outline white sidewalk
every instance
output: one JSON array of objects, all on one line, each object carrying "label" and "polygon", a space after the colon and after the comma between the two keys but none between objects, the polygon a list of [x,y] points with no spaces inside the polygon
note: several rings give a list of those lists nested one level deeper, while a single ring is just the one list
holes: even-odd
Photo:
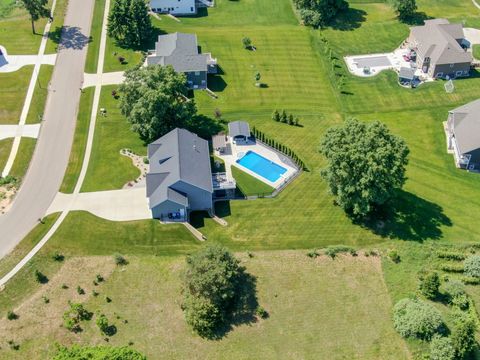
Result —
[{"label": "white sidewalk", "polygon": [[131,188],[120,190],[68,194],[58,193],[48,210],[46,215],[58,212],[69,211],[88,211],[94,215],[110,221],[129,221],[151,219],[152,215],[148,205],[145,186],[136,188]]},{"label": "white sidewalk", "polygon": [[108,72],[110,73],[96,74],[84,73],[84,82],[82,88],[83,89],[90,87],[97,86],[117,85],[123,83],[125,78],[124,76],[124,72]]},{"label": "white sidewalk", "polygon": [[8,138],[21,137],[37,138],[40,130],[40,124],[34,124],[30,125],[22,125],[24,126],[16,125],[0,125],[0,141]]}]

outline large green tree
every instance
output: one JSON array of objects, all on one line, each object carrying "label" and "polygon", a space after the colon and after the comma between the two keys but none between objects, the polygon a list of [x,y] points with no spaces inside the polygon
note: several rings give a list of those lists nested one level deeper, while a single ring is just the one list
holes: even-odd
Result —
[{"label": "large green tree", "polygon": [[295,7],[300,10],[300,15],[305,24],[314,27],[322,27],[328,24],[340,12],[348,9],[349,5],[347,1],[343,0],[294,0]]},{"label": "large green tree", "polygon": [[47,7],[48,3],[48,0],[20,0],[23,6],[28,12],[30,14],[32,30],[33,34],[36,34],[35,25],[35,21],[37,21],[41,18],[49,17],[51,16],[50,11]]},{"label": "large green tree", "polygon": [[176,127],[188,127],[196,113],[196,106],[193,100],[187,98],[188,89],[186,85],[186,78],[184,74],[177,74],[171,66],[150,66],[148,67],[137,67],[126,72],[125,81],[120,87],[120,105],[121,111],[132,125],[133,130],[137,132],[142,140],[150,142],[162,136]]},{"label": "large green tree", "polygon": [[328,166],[322,170],[322,175],[326,180],[332,193],[336,198],[336,202],[349,213],[356,217],[363,217],[370,213],[377,206],[386,203],[392,196],[396,190],[402,187],[405,182],[405,167],[408,162],[409,150],[404,140],[390,133],[389,129],[383,124],[377,121],[369,123],[365,123],[354,119],[349,119],[342,125],[328,129],[321,143],[320,151],[328,161]]},{"label": "large green tree", "polygon": [[233,301],[239,289],[239,285],[240,277],[244,270],[240,265],[239,261],[224,247],[217,245],[212,245],[206,247],[187,258],[187,267],[184,279],[184,291],[185,297],[183,305],[187,322],[199,335],[209,338],[214,336],[216,330],[224,321],[232,308]]},{"label": "large green tree", "polygon": [[108,19],[108,34],[116,39],[121,45],[132,48],[140,48],[150,38],[152,31],[152,26],[150,17],[148,13],[148,6],[144,0],[115,0]]},{"label": "large green tree", "polygon": [[417,7],[416,0],[392,0],[393,2],[393,6],[397,14],[399,19],[403,21],[412,18],[415,14],[417,10]]}]

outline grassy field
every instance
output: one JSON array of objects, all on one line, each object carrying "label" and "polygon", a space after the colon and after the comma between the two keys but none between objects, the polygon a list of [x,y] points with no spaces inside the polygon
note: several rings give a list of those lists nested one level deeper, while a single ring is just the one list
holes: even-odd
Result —
[{"label": "grassy field", "polygon": [[0,89],[0,98],[1,102],[0,115],[0,124],[16,124],[18,123],[28,87],[33,70],[33,66],[26,66],[15,72],[11,73],[4,73],[0,74],[0,82],[2,85]]},{"label": "grassy field", "polygon": [[473,55],[475,58],[475,59],[479,60],[480,58],[480,45],[473,45]]},{"label": "grassy field", "polygon": [[24,136],[21,140],[19,149],[13,165],[10,174],[11,175],[19,179],[23,178],[29,166],[35,147],[36,143],[36,139],[26,138]]},{"label": "grassy field", "polygon": [[81,192],[118,189],[129,181],[136,179],[140,174],[140,170],[133,166],[131,159],[120,154],[120,150],[124,148],[128,148],[141,155],[146,155],[146,148],[141,140],[130,129],[130,125],[127,121],[120,113],[118,106],[118,100],[114,99],[111,93],[117,87],[113,86],[102,87],[102,90],[99,108],[104,108],[108,111],[106,117],[98,116],[96,125],[94,142],[92,153],[86,178]]},{"label": "grassy field", "polygon": [[90,122],[94,91],[94,87],[86,88],[81,96],[73,144],[67,169],[60,191],[64,193],[72,193],[74,189],[83,164],[83,159],[87,142],[88,130]]},{"label": "grassy field", "polygon": [[86,61],[85,72],[90,73],[95,73],[97,70],[98,59],[101,33],[103,20],[103,16],[105,7],[105,0],[96,0],[95,3],[94,11],[90,36],[91,36],[91,41],[88,45],[87,59]]},{"label": "grassy field", "polygon": [[[117,345],[133,342],[134,347],[146,353],[149,358],[207,358],[230,359],[258,358],[267,359],[315,358],[344,359],[392,359],[407,358],[408,354],[402,339],[392,330],[389,318],[391,303],[382,278],[379,258],[340,257],[335,260],[324,258],[313,260],[306,257],[304,252],[256,252],[253,258],[240,254],[247,271],[256,278],[255,285],[258,303],[269,311],[269,319],[245,321],[237,325],[220,341],[206,341],[197,337],[186,327],[180,306],[181,296],[181,276],[184,262],[182,258],[144,256],[140,258],[130,257],[130,263],[122,271],[112,268],[113,258],[98,257],[69,259],[60,271],[18,308],[20,319],[13,322],[0,319],[0,329],[8,330],[21,345],[18,352],[2,349],[0,354],[9,354],[13,359],[27,356],[33,359],[46,357],[54,348],[53,343],[101,343],[102,339],[93,321],[85,323],[83,332],[76,336],[59,327],[67,299],[81,300],[90,311],[100,310],[115,324],[118,333],[110,338],[110,344]],[[100,294],[97,298],[91,296],[92,280],[98,272],[105,276],[106,282],[95,288]],[[48,323],[32,323],[39,313],[50,319]],[[85,289],[87,295],[80,296],[74,291],[78,283]],[[52,304],[42,304],[41,295],[48,296]],[[72,274],[79,266],[84,270],[72,279]],[[61,283],[70,284],[70,289],[60,290]],[[112,303],[106,303],[103,296],[111,297]],[[135,288],[135,292],[125,291],[126,287]],[[132,301],[141,306],[131,307]]]}]

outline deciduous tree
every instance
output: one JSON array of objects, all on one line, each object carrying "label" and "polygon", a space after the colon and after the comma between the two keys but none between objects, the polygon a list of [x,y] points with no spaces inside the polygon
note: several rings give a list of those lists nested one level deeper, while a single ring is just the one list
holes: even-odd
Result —
[{"label": "deciduous tree", "polygon": [[399,19],[403,21],[413,17],[415,14],[417,10],[416,0],[393,0],[393,6],[397,14]]},{"label": "deciduous tree", "polygon": [[316,27],[322,27],[326,25],[340,12],[348,9],[349,5],[347,1],[343,0],[294,0],[294,4],[300,11],[300,15],[305,24],[306,25]]},{"label": "deciduous tree", "polygon": [[150,38],[152,31],[152,26],[150,17],[148,13],[148,6],[144,0],[115,0],[110,14],[108,20],[108,34],[116,39],[121,45],[132,48],[139,48]]},{"label": "deciduous tree", "polygon": [[41,18],[49,17],[51,16],[50,11],[47,7],[48,3],[48,0],[21,0],[23,7],[28,11],[29,15],[30,13],[32,30],[33,34],[36,34],[35,25],[35,21],[37,21]]},{"label": "deciduous tree", "polygon": [[121,111],[132,125],[132,129],[138,133],[144,142],[151,142],[177,127],[187,127],[196,113],[196,106],[193,100],[187,98],[188,90],[186,83],[186,76],[182,74],[177,74],[171,66],[150,66],[136,68],[126,72],[125,81],[120,87],[120,105]]},{"label": "deciduous tree", "polygon": [[392,134],[385,125],[377,121],[370,123],[365,123],[351,118],[345,124],[328,129],[320,145],[320,151],[328,161],[328,166],[322,170],[322,174],[329,186],[331,192],[336,198],[336,202],[350,214],[356,217],[363,217],[370,213],[376,206],[384,204],[392,197],[396,189],[400,189],[405,184],[405,167],[408,162],[409,150],[404,140]]}]

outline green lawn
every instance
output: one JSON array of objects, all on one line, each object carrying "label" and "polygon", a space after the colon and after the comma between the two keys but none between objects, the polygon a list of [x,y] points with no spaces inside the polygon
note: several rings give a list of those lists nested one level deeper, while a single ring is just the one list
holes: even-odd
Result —
[{"label": "green lawn", "polygon": [[108,86],[102,88],[99,108],[104,108],[108,111],[106,117],[98,116],[96,125],[92,156],[90,160],[86,178],[82,188],[82,192],[119,189],[129,181],[132,181],[139,176],[140,170],[133,165],[131,159],[120,154],[120,150],[124,148],[128,148],[139,154],[146,155],[146,148],[141,140],[130,129],[130,125],[127,121],[120,113],[118,106],[118,100],[114,99],[111,93],[115,86]]},{"label": "green lawn", "polygon": [[0,140],[0,173],[2,172],[5,166],[9,156],[13,142],[13,138],[9,138],[9,139]]},{"label": "green lawn", "polygon": [[237,184],[238,189],[246,196],[259,195],[259,194],[263,195],[267,195],[272,193],[274,189],[270,186],[248,174],[242,171],[234,166],[231,167],[233,177]]},{"label": "green lawn", "polygon": [[35,86],[34,94],[32,100],[26,122],[27,124],[31,124],[40,122],[43,116],[44,111],[48,94],[48,85],[50,81],[53,71],[53,66],[45,65],[41,66],[37,82]]},{"label": "green lawn", "polygon": [[78,115],[76,124],[76,128],[71,152],[68,165],[60,191],[64,193],[72,193],[75,187],[82,167],[86,146],[89,126],[90,122],[92,106],[95,88],[93,86],[89,88],[85,89],[81,96]]},{"label": "green lawn", "polygon": [[17,124],[19,121],[27,90],[33,70],[33,66],[26,66],[15,72],[9,73],[4,73],[0,74],[0,81],[1,85],[0,90],[0,103],[2,104],[0,108],[0,124]]},{"label": "green lawn", "polygon": [[479,60],[480,58],[480,45],[473,45],[473,55],[475,58],[475,59]]},{"label": "green lawn", "polygon": [[29,166],[35,147],[36,143],[36,139],[27,138],[23,137],[21,140],[19,149],[12,168],[10,174],[11,175],[21,180],[25,175]]},{"label": "green lawn", "polygon": [[96,0],[95,3],[94,12],[92,21],[91,34],[90,32],[91,41],[88,45],[87,59],[86,61],[85,72],[90,73],[96,73],[97,69],[99,51],[101,34],[102,27],[103,21],[103,17],[105,6],[105,0]]},{"label": "green lawn", "polygon": [[[108,341],[112,345],[122,345],[132,342],[134,347],[143,352],[150,358],[200,358],[233,359],[257,358],[268,359],[317,358],[340,359],[397,359],[409,357],[403,340],[393,331],[390,319],[391,303],[382,279],[379,259],[342,257],[332,260],[325,258],[314,260],[307,258],[303,252],[284,252],[258,252],[251,258],[239,253],[248,272],[256,278],[255,285],[257,300],[269,313],[269,319],[254,321],[243,320],[219,341],[202,340],[187,328],[181,308],[181,278],[184,265],[183,258],[146,256],[128,258],[130,262],[123,270],[112,269],[113,260],[109,258],[90,259],[74,258],[67,262],[52,280],[35,293],[30,304],[19,310],[20,318],[7,324],[21,346],[19,351],[13,353],[7,348],[0,350],[0,354],[12,354],[13,358],[30,357],[32,353],[41,353],[44,358],[49,358],[56,342],[93,344],[103,342],[94,320],[83,324],[84,331],[75,337],[59,327],[67,299],[76,298],[84,302],[87,310],[103,312],[117,328],[117,333]],[[49,313],[49,324],[30,323],[37,313]],[[94,288],[91,283],[97,273],[104,275],[107,281]],[[71,271],[81,263],[85,266],[72,284]],[[88,295],[78,297],[74,289],[78,283],[86,290]],[[41,294],[47,294],[51,300],[51,307],[41,303]],[[64,290],[58,287],[63,281],[73,288]],[[90,296],[93,288],[101,294],[96,297]],[[105,302],[104,296],[111,297],[112,303]],[[0,320],[0,326],[6,323]]]}]

